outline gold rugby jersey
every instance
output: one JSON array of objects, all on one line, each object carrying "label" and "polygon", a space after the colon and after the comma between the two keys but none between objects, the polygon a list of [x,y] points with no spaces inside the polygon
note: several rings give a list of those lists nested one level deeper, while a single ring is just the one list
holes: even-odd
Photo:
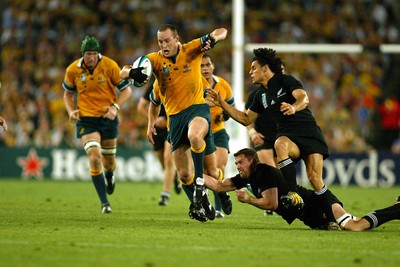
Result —
[{"label": "gold rugby jersey", "polygon": [[92,74],[84,65],[83,62],[83,58],[76,60],[67,67],[65,77],[62,86],[65,90],[72,93],[77,92],[77,108],[79,109],[81,117],[102,117],[106,112],[102,109],[107,106],[111,106],[116,100],[116,89],[123,91],[130,85],[130,81],[121,79],[119,74],[120,68],[116,62],[110,58],[99,54],[99,61]]},{"label": "gold rugby jersey", "polygon": [[203,85],[200,65],[203,53],[200,38],[199,38],[182,45],[179,49],[177,56],[173,58],[167,58],[162,55],[161,51],[151,53],[147,55],[151,61],[153,69],[153,73],[156,77],[159,85],[160,91],[159,95],[164,106],[167,114],[169,116],[176,114],[192,105],[205,103],[203,92]]}]

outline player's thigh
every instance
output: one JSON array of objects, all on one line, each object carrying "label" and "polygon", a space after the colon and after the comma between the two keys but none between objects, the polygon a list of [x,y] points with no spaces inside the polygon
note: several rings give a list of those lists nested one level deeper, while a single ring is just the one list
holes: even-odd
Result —
[{"label": "player's thigh", "polygon": [[275,148],[278,158],[282,159],[282,157],[287,157],[287,156],[293,159],[296,159],[300,157],[300,150],[298,146],[289,138],[285,136],[279,136],[275,142]]}]

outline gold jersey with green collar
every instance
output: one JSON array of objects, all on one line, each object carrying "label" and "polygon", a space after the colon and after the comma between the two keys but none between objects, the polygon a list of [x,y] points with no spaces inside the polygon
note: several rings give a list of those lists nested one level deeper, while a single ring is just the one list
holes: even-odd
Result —
[{"label": "gold jersey with green collar", "polygon": [[62,86],[65,90],[71,93],[77,92],[77,107],[80,113],[80,117],[101,117],[107,112],[102,108],[112,105],[116,100],[116,90],[123,91],[130,85],[130,81],[121,79],[119,74],[120,68],[116,62],[110,58],[99,54],[99,61],[92,73],[84,66],[82,58],[76,60],[67,67],[65,77]]},{"label": "gold jersey with green collar", "polygon": [[184,44],[180,47],[177,55],[172,58],[167,58],[162,55],[161,51],[151,53],[147,55],[151,61],[153,69],[153,73],[157,79],[159,87],[159,95],[164,106],[167,114],[169,116],[176,114],[192,105],[205,103],[201,71],[200,65],[203,53],[200,38]]}]

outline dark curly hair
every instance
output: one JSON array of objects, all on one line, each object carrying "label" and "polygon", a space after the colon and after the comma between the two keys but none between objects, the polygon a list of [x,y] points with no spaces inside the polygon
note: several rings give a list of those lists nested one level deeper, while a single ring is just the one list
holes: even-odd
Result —
[{"label": "dark curly hair", "polygon": [[284,63],[281,58],[277,57],[276,56],[276,51],[270,48],[258,48],[253,50],[253,52],[254,56],[253,61],[258,61],[258,62],[261,66],[268,65],[272,72],[282,74],[282,66],[284,66]]}]

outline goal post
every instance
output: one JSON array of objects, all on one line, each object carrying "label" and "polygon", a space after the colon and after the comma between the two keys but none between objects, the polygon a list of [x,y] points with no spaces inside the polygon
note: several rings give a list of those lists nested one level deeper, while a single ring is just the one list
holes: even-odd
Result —
[{"label": "goal post", "polygon": [[400,53],[400,44],[382,44],[376,47],[365,47],[360,44],[316,44],[304,43],[300,44],[272,43],[249,43],[245,45],[245,52],[252,52],[255,48],[266,47],[271,48],[275,50],[279,53],[320,53],[318,54],[327,53],[338,53],[355,54],[362,53],[369,50],[376,50],[382,53]]}]

